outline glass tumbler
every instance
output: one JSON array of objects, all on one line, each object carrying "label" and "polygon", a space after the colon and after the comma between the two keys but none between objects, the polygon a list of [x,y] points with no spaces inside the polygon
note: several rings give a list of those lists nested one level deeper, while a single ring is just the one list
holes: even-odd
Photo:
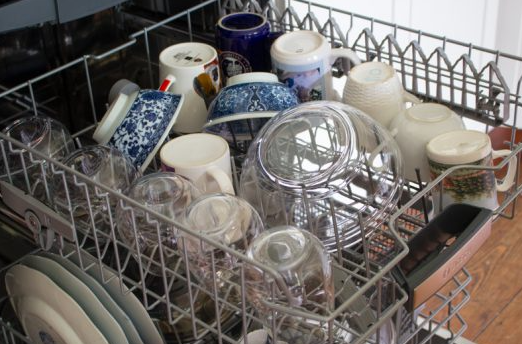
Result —
[{"label": "glass tumbler", "polygon": [[[6,140],[0,140],[2,155],[0,162],[0,171],[1,179],[7,181],[46,204],[52,205],[52,197],[50,188],[51,178],[47,177],[49,170],[48,164],[44,159],[32,154],[25,149],[19,147]],[[27,116],[16,120],[7,125],[2,131],[2,133],[45,155],[46,157],[61,160],[75,149],[73,140],[68,130],[59,122],[47,116]]]},{"label": "glass tumbler", "polygon": [[[95,229],[95,235],[100,242],[106,242],[111,232],[111,225],[114,226],[112,215],[118,199],[105,191],[93,185],[82,180],[71,173],[58,173],[53,176],[53,191],[56,210],[68,220],[74,223],[75,227],[85,232],[89,232]],[[76,171],[83,174],[93,181],[120,192],[124,190],[140,175],[129,159],[116,149],[100,145],[83,147],[71,153],[62,163]]]},{"label": "glass tumbler", "polygon": [[119,235],[126,244],[138,251],[134,258],[142,264],[142,270],[155,276],[161,276],[164,272],[164,266],[174,271],[179,260],[179,255],[177,251],[177,229],[173,224],[160,220],[147,210],[151,210],[180,223],[183,213],[192,201],[200,195],[200,190],[190,181],[184,177],[172,172],[157,172],[139,178],[125,191],[125,195],[141,204],[144,208],[134,206],[125,202],[119,202],[116,211],[116,219]]},{"label": "glass tumbler", "polygon": [[327,251],[319,239],[309,232],[292,226],[279,226],[266,231],[255,238],[247,251],[247,257],[267,268],[266,270],[253,264],[247,264],[246,273],[247,298],[255,307],[265,327],[272,338],[291,344],[298,343],[321,344],[326,342],[328,338],[327,324],[304,317],[293,316],[274,309],[271,305],[275,304],[299,309],[305,312],[326,315],[333,310],[335,297],[331,260]]},{"label": "glass tumbler", "polygon": [[[186,210],[184,216],[184,223],[191,232],[179,231],[180,238],[179,242],[180,252],[186,249],[188,262],[191,272],[209,291],[214,291],[214,279],[217,283],[217,295],[231,303],[239,303],[240,289],[239,258],[212,244],[215,242],[230,248],[236,252],[243,253],[253,240],[263,229],[263,224],[258,214],[245,200],[229,194],[215,193],[203,196],[195,200]],[[199,239],[193,232],[212,240],[209,242]]]}]

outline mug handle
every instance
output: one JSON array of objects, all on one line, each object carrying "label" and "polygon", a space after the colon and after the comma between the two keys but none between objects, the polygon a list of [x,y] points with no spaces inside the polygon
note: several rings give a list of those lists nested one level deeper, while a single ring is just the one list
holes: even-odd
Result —
[{"label": "mug handle", "polygon": [[176,80],[175,76],[171,75],[173,74],[168,74],[165,78],[161,84],[159,88],[159,91],[167,92],[169,88],[173,85]]},{"label": "mug handle", "polygon": [[[345,62],[349,60],[352,64],[357,65],[361,64],[362,62],[358,56],[353,50],[346,48],[336,48],[331,50],[330,59],[330,64],[333,64],[337,58],[342,58]],[[343,62],[343,66],[345,73],[349,70],[345,68],[345,64]]]},{"label": "mug handle", "polygon": [[214,166],[212,166],[197,180],[196,185],[200,187],[201,189],[206,190],[206,186],[208,182],[215,182],[218,186],[221,192],[227,193],[235,195],[235,193],[232,182],[229,176],[222,170]]},{"label": "mug handle", "polygon": [[[516,169],[518,161],[517,157],[513,156],[510,160],[508,164],[508,170],[506,175],[504,179],[501,183],[496,182],[497,191],[502,192],[506,192],[511,188],[514,183],[515,178],[516,174]],[[492,151],[492,157],[493,159],[507,156],[513,152],[506,149],[504,150]]]},{"label": "mug handle", "polygon": [[379,173],[385,171],[384,166],[378,167],[374,166],[374,161],[378,154],[380,154],[383,149],[388,146],[389,142],[393,140],[399,131],[395,128],[390,132],[392,139],[387,139],[380,143],[371,153],[368,159],[371,168],[375,171]]},{"label": "mug handle", "polygon": [[419,98],[414,95],[413,94],[406,91],[403,91],[403,100],[404,102],[408,102],[414,104],[418,104],[422,102]]}]

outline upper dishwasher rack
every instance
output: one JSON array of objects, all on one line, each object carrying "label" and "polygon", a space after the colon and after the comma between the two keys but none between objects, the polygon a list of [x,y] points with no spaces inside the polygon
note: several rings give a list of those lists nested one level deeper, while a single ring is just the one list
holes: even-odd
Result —
[{"label": "upper dishwasher rack", "polygon": [[[266,14],[275,30],[308,29],[321,32],[336,46],[350,47],[366,60],[377,59],[391,64],[398,72],[406,89],[426,100],[443,103],[487,129],[491,125],[506,126],[514,130],[519,106],[520,79],[514,94],[500,72],[498,65],[507,60],[520,64],[521,58],[445,38],[337,9],[298,0],[281,3],[269,1],[262,7],[258,1],[208,0],[180,13],[159,21],[146,18],[136,18],[123,7],[122,14],[131,18],[140,27],[130,35],[128,40],[105,51],[85,55],[37,77],[0,93],[0,101],[5,100],[19,110],[15,115],[44,113],[53,117],[66,113],[82,125],[73,129],[78,145],[82,143],[83,136],[94,128],[105,109],[105,99],[108,89],[103,80],[113,81],[118,76],[127,76],[145,87],[156,88],[158,52],[167,45],[188,40],[213,42],[213,13],[223,14],[235,11],[253,11]],[[465,289],[471,278],[465,270],[456,274],[447,287],[434,295],[430,309],[421,313],[425,321],[416,324],[417,316],[400,314],[406,297],[389,272],[406,253],[405,242],[427,223],[424,209],[418,205],[436,184],[431,183],[422,189],[420,185],[408,184],[407,191],[417,195],[409,201],[405,199],[401,208],[393,215],[394,223],[377,229],[375,235],[358,246],[345,252],[346,266],[339,267],[337,271],[350,277],[358,289],[345,291],[351,295],[329,315],[314,317],[317,321],[327,323],[340,317],[344,320],[362,318],[362,322],[349,329],[352,333],[351,343],[379,343],[380,333],[389,331],[391,321],[405,343],[425,343],[432,337],[434,330],[444,327],[456,338],[465,330],[465,323],[458,313],[469,297]],[[211,290],[204,290],[182,274],[185,268],[166,269],[161,262],[154,262],[164,271],[159,289],[152,290],[145,286],[147,273],[141,265],[149,262],[145,256],[133,276],[128,271],[137,250],[118,240],[112,231],[109,239],[89,247],[79,237],[74,229],[58,236],[58,249],[65,257],[69,253],[63,250],[66,239],[76,239],[74,250],[90,250],[97,260],[95,265],[110,264],[118,277],[136,293],[151,313],[159,306],[167,305],[177,311],[176,316],[169,315],[167,323],[172,325],[191,317],[191,311],[177,306],[169,296],[174,281],[180,281],[191,289],[214,294]],[[0,134],[5,143],[4,149],[22,148],[36,160],[49,162],[57,170],[74,175],[78,183],[92,184],[102,196],[132,202],[119,193],[94,183],[84,176]],[[238,340],[214,325],[203,324],[200,319],[193,319],[192,325],[213,335],[216,342],[230,343]],[[247,323],[258,322],[252,312],[220,298],[218,304],[239,314],[246,331]],[[513,216],[505,211],[515,202],[522,189],[517,184],[508,194],[498,211],[504,216]],[[13,329],[2,320],[3,339],[8,343],[14,343]],[[475,66],[473,59],[478,53],[488,61],[484,66]],[[60,83],[76,86],[71,93],[61,93]],[[303,315],[302,310],[288,308],[281,310],[296,315]],[[248,259],[228,248],[231,253],[248,265]],[[150,218],[175,223],[170,220],[152,213]],[[367,304],[359,304],[361,295],[372,300]],[[92,237],[108,238],[92,229]],[[369,319],[360,316],[369,311],[375,314]],[[512,142],[515,155],[522,149]],[[423,327],[431,329],[430,333],[421,334]],[[113,246],[117,256],[109,256]],[[193,295],[189,292],[190,301],[193,305]],[[116,62],[116,74],[111,67]],[[63,98],[68,106],[62,106]],[[409,329],[404,331],[405,322]],[[93,267],[85,265],[84,270]]]}]

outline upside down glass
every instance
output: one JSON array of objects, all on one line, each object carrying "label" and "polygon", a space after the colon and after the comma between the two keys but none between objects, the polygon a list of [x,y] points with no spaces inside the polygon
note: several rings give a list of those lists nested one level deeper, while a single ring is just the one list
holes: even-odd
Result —
[{"label": "upside down glass", "polygon": [[[258,214],[244,199],[228,194],[216,193],[203,196],[195,200],[185,211],[184,222],[188,229],[209,239],[232,249],[236,252],[243,253],[252,241],[263,229],[263,224]],[[217,286],[217,295],[236,305],[240,300],[239,287],[240,283],[239,264],[239,258],[231,253],[217,247],[210,242],[202,240],[188,232],[179,230],[179,247],[180,251],[186,250],[188,262],[191,271],[199,281],[205,285],[205,289],[210,291],[214,290],[214,280]]]},{"label": "upside down glass", "polygon": [[[96,229],[96,238],[102,242],[106,242],[111,232],[112,214],[117,202],[117,198],[91,184],[84,181],[69,173],[58,173],[53,176],[53,190],[55,207],[58,212],[68,220],[73,222],[76,228],[93,234],[92,229]],[[86,146],[74,151],[62,161],[65,165],[99,183],[116,191],[124,191],[140,174],[129,159],[116,149],[100,145]]]},{"label": "upside down glass", "polygon": [[[139,251],[139,255],[135,255],[135,259],[142,262],[145,271],[153,275],[162,275],[163,271],[162,260],[162,254],[165,267],[175,270],[176,263],[180,260],[177,250],[177,228],[170,223],[158,219],[145,210],[119,201],[116,211],[116,216],[118,227],[118,232],[123,241],[131,247]],[[147,208],[176,221],[181,221],[183,213],[190,203],[201,194],[200,190],[190,181],[184,177],[171,172],[157,172],[139,178],[125,191],[125,195],[133,199]]]},{"label": "upside down glass", "polygon": [[[49,167],[46,161],[7,141],[1,140],[1,145],[3,157],[0,162],[0,171],[1,179],[7,181],[41,201],[47,204],[52,204],[52,197],[49,184],[52,180],[47,178],[49,173]],[[1,131],[2,133],[51,158],[60,160],[66,156],[75,149],[73,140],[68,130],[59,122],[47,116],[27,116],[14,121]]]},{"label": "upside down glass", "polygon": [[333,310],[334,302],[334,287],[331,260],[327,251],[317,237],[307,231],[290,226],[279,226],[266,231],[255,238],[247,251],[247,256],[253,260],[275,271],[275,277],[263,269],[252,264],[246,264],[246,276],[247,298],[253,304],[270,335],[289,344],[305,343],[314,344],[325,343],[328,339],[328,324],[304,317],[293,316],[273,309],[270,304],[291,307],[305,312],[326,315]]}]

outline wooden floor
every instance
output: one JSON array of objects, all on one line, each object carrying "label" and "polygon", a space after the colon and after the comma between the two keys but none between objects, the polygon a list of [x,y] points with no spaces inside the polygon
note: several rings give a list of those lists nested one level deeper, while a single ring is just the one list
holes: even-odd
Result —
[{"label": "wooden floor", "polygon": [[471,293],[471,299],[461,312],[468,325],[464,337],[478,344],[522,344],[522,199],[519,198],[516,213],[516,217],[512,220],[500,219],[494,222],[492,235],[467,266],[473,277],[471,284],[468,289]]}]

